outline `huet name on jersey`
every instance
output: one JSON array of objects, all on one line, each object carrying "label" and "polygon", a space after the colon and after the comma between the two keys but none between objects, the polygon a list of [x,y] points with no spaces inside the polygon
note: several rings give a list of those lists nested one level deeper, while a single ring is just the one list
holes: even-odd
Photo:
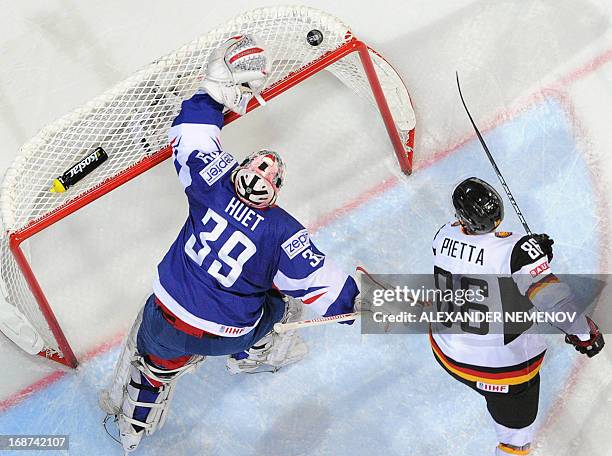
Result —
[{"label": "huet name on jersey", "polygon": [[224,211],[253,232],[264,218],[264,217],[258,214],[247,206],[234,197],[233,196]]}]

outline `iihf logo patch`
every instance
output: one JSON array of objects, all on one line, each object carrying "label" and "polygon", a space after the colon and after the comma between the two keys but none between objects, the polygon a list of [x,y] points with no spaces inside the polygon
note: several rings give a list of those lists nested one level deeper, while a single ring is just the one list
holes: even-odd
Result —
[{"label": "iihf logo patch", "polygon": [[509,391],[509,385],[498,385],[490,384],[478,381],[476,387],[477,385],[477,388],[483,391],[489,392],[500,393],[508,393]]}]

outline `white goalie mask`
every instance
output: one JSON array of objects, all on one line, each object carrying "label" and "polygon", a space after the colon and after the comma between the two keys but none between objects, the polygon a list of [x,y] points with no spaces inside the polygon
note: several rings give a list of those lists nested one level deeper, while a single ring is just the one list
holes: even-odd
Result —
[{"label": "white goalie mask", "polygon": [[237,196],[243,202],[249,206],[259,209],[265,208],[275,204],[279,191],[283,183],[285,170],[285,166],[278,152],[263,149],[248,156],[232,174],[232,178]]}]

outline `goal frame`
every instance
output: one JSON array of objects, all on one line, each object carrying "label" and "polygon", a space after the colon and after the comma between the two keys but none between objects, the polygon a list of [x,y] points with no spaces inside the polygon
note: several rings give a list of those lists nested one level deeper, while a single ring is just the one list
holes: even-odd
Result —
[{"label": "goal frame", "polygon": [[[38,233],[164,161],[171,156],[172,151],[169,145],[146,157],[112,177],[108,178],[84,193],[68,201],[47,214],[29,223],[24,227],[9,234],[9,248],[58,344],[63,356],[43,350],[38,355],[60,363],[71,368],[76,368],[79,362],[62,329],[41,286],[34,273],[29,261],[22,248],[22,243]],[[395,153],[402,172],[409,176],[412,172],[414,137],[415,129],[410,130],[407,141],[403,142],[398,132],[388,103],[374,66],[370,51],[382,58],[379,54],[357,38],[353,37],[334,50],[330,51],[270,86],[261,93],[262,98],[267,101],[277,96],[350,54],[357,53]],[[225,126],[241,116],[228,111],[225,115]],[[247,107],[247,113],[259,107],[260,103],[254,97]]]}]

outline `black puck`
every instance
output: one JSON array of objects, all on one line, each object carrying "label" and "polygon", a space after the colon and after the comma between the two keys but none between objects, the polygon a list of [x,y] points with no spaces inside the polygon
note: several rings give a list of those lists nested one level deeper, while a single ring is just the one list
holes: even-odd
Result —
[{"label": "black puck", "polygon": [[316,46],[320,45],[323,41],[323,35],[321,31],[316,29],[312,29],[314,30],[309,31],[306,38],[307,38],[308,43],[312,46]]}]

